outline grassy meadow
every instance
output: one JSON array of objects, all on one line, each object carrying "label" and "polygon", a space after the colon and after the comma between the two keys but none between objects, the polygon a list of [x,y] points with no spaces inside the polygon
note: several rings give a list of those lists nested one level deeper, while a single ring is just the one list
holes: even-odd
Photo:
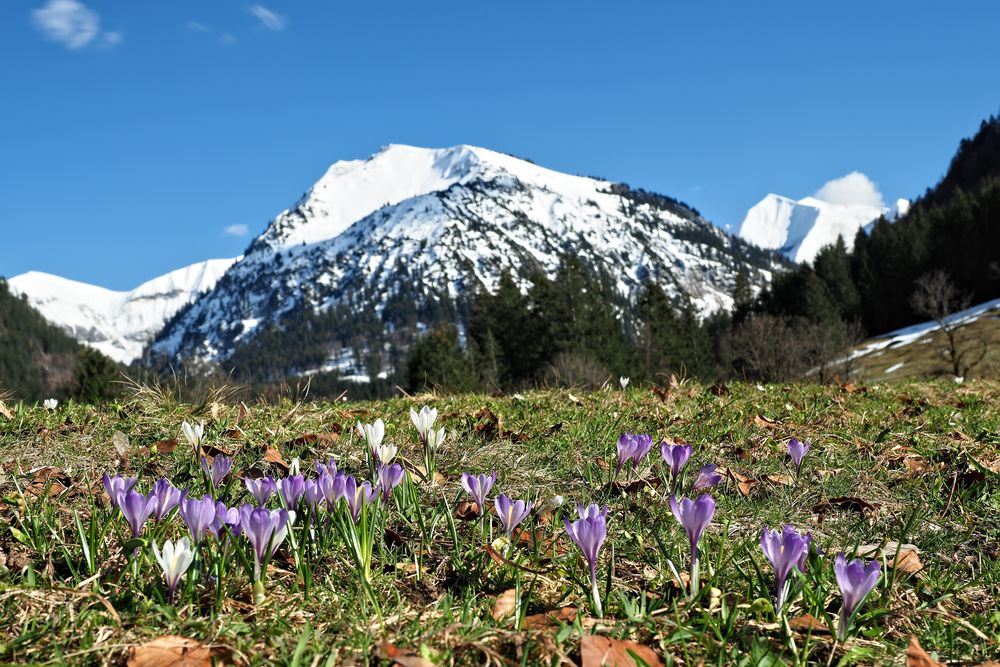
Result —
[{"label": "grassy meadow", "polygon": [[[534,391],[501,397],[425,395],[373,403],[292,401],[247,405],[221,392],[199,404],[178,403],[168,392],[142,390],[115,404],[38,406],[3,403],[0,417],[0,664],[257,665],[627,665],[979,665],[1000,657],[1000,382],[943,381],[889,385],[730,385],[609,388],[596,392]],[[104,472],[137,478],[136,489],[146,492],[163,476],[195,498],[207,493],[231,508],[253,500],[240,477],[283,476],[296,457],[305,476],[317,477],[312,464],[335,458],[338,469],[371,480],[365,447],[354,424],[385,419],[385,442],[397,445],[408,474],[388,501],[376,501],[366,511],[372,547],[370,576],[366,581],[349,545],[351,525],[340,508],[300,509],[288,534],[262,572],[263,600],[255,599],[252,552],[241,536],[207,536],[171,600],[152,547],[188,534],[177,511],[146,525],[136,539],[100,483]],[[688,541],[668,502],[670,485],[659,445],[662,439],[694,445],[680,489],[688,488],[701,465],[716,464],[722,480],[710,489],[718,508],[701,541],[701,589],[690,594]],[[814,546],[801,574],[794,573],[784,613],[776,614],[774,574],[760,547],[761,530],[787,524],[811,533]],[[832,564],[838,552],[880,560],[883,576],[856,615],[846,640],[836,638],[841,599]],[[595,567],[604,616],[595,614],[586,562],[564,528],[564,519],[576,520],[576,502],[608,504],[608,534]],[[436,453],[436,475],[423,473],[420,442],[408,410],[430,404],[448,435]],[[203,454],[233,458],[233,469],[216,489],[208,482],[180,428],[183,421],[204,423]],[[491,506],[498,493],[535,502],[529,517],[507,539]],[[485,516],[480,519],[459,482],[461,472],[498,472]],[[654,447],[638,466],[626,465],[613,481],[621,432],[652,434]],[[797,476],[785,445],[792,436],[812,443]]]}]

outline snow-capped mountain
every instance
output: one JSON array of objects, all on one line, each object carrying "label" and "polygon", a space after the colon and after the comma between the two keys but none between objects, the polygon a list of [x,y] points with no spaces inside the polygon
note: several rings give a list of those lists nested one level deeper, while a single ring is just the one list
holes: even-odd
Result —
[{"label": "snow-capped mountain", "polygon": [[[368,159],[336,162],[294,207],[279,214],[211,290],[170,322],[149,350],[149,357],[220,362],[270,326],[281,326],[304,313],[345,312],[327,360],[295,369],[300,372],[334,368],[356,374],[366,363],[355,354],[362,345],[347,340],[343,331],[366,317],[378,320],[377,333],[404,343],[436,317],[454,316],[479,287],[492,290],[506,269],[526,288],[531,273],[540,269],[552,278],[564,253],[572,253],[591,267],[616,278],[619,295],[632,298],[648,279],[658,281],[670,295],[686,293],[702,314],[732,306],[731,292],[741,269],[757,287],[768,281],[775,257],[726,234],[677,201],[607,181],[564,174],[491,150],[463,145],[442,149],[390,145]],[[380,347],[385,343],[365,340],[363,348]]]},{"label": "snow-capped mountain", "polygon": [[760,247],[780,251],[791,260],[799,263],[812,261],[821,248],[836,242],[838,236],[843,237],[848,250],[852,247],[857,231],[868,226],[883,215],[892,220],[908,212],[910,201],[900,198],[894,207],[882,207],[865,204],[845,204],[833,203],[810,196],[796,201],[776,194],[769,194],[750,209],[739,228],[738,235],[743,239]]},{"label": "snow-capped mountain", "polygon": [[48,320],[66,331],[77,340],[90,346],[119,362],[128,363],[139,357],[143,349],[170,318],[182,307],[213,286],[237,258],[208,260],[175,270],[146,282],[129,291],[115,291],[42,272],[30,271],[9,279],[8,284],[13,293],[23,296]]}]

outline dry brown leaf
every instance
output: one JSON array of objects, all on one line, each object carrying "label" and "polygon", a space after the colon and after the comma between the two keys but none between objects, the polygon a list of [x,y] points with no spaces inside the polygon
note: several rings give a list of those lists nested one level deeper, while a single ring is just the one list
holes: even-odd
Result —
[{"label": "dry brown leaf", "polygon": [[578,613],[577,609],[572,607],[563,607],[555,610],[547,612],[529,615],[524,619],[523,628],[530,629],[538,630],[556,626],[560,624],[574,622]]},{"label": "dry brown leaf", "polygon": [[112,436],[112,444],[119,458],[123,461],[128,461],[129,437],[121,431],[115,431]]},{"label": "dry brown leaf", "polygon": [[500,620],[514,613],[516,605],[516,589],[508,589],[498,596],[495,600],[491,610],[491,615],[494,620]]},{"label": "dry brown leaf", "polygon": [[455,518],[457,518],[462,521],[474,521],[480,519],[480,509],[478,503],[471,501],[461,501],[456,506],[454,513]]},{"label": "dry brown leaf", "polygon": [[911,634],[910,642],[906,652],[906,667],[944,667],[943,664],[933,659],[921,646],[916,636]]},{"label": "dry brown leaf", "polygon": [[379,653],[383,659],[391,661],[393,665],[399,665],[402,667],[435,667],[434,663],[414,652],[406,649],[400,649],[387,641],[379,646]]},{"label": "dry brown leaf", "polygon": [[787,486],[794,485],[794,478],[788,475],[782,474],[770,474],[765,477],[766,480],[771,483],[777,485],[782,485]]},{"label": "dry brown leaf", "polygon": [[[664,663],[651,648],[629,640],[619,640],[597,635],[585,635],[581,640],[581,667],[635,667],[644,663],[650,667],[662,667]],[[642,662],[638,662],[635,658],[639,658]]]},{"label": "dry brown leaf", "polygon": [[857,549],[858,555],[865,558],[884,559],[889,567],[908,574],[917,574],[924,568],[919,558],[919,550],[914,544],[904,544],[900,545],[894,541],[889,541],[883,548],[876,544],[863,545]]},{"label": "dry brown leaf", "polygon": [[0,400],[0,414],[8,419],[12,420],[14,418],[13,414],[4,402],[4,401]]},{"label": "dry brown leaf", "polygon": [[804,634],[812,633],[813,634],[829,634],[830,630],[824,623],[815,617],[809,614],[803,614],[803,615],[793,618],[788,621],[789,628],[794,631]]},{"label": "dry brown leaf", "polygon": [[160,440],[153,444],[158,454],[168,454],[173,452],[176,448],[178,444],[177,439],[166,439],[164,440]]},{"label": "dry brown leaf", "polygon": [[166,635],[129,649],[128,667],[211,667],[215,665],[237,664],[233,661],[231,652],[221,647],[212,647],[204,645],[193,639],[170,635]]},{"label": "dry brown leaf", "polygon": [[273,447],[267,446],[264,453],[264,462],[271,463],[277,466],[287,473],[289,469],[289,465],[285,461],[279,451]]},{"label": "dry brown leaf", "polygon": [[757,414],[753,419],[753,424],[759,427],[772,429],[780,426],[780,422],[762,415]]},{"label": "dry brown leaf", "polygon": [[876,506],[858,497],[844,496],[842,497],[836,497],[823,500],[812,508],[814,512],[822,515],[832,509],[841,509],[851,511],[855,511],[864,514],[864,513],[876,510]]}]

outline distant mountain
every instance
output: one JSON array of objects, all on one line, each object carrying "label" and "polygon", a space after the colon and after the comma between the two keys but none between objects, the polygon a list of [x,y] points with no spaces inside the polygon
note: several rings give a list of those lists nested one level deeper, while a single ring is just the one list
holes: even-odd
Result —
[{"label": "distant mountain", "polygon": [[79,344],[64,332],[47,321],[23,299],[11,294],[5,281],[0,278],[0,394],[10,391],[18,398],[35,401],[50,397],[62,397],[72,390],[75,381],[82,350]]},{"label": "distant mountain", "polygon": [[129,363],[140,356],[143,349],[178,310],[203,292],[212,288],[220,277],[237,259],[216,259],[197,263],[168,273],[148,281],[129,291],[115,291],[41,272],[31,271],[9,279],[10,290],[16,295],[21,295],[48,320],[77,340],[122,363]]},{"label": "distant mountain", "polygon": [[[478,289],[493,290],[506,269],[525,289],[536,272],[553,278],[563,255],[573,255],[593,271],[609,276],[621,301],[629,303],[648,280],[660,283],[671,298],[688,297],[702,315],[731,306],[738,275],[743,273],[754,290],[766,284],[780,259],[726,234],[679,201],[612,182],[560,173],[495,151],[465,145],[442,149],[390,145],[368,159],[336,162],[294,206],[278,215],[209,292],[174,316],[147,351],[147,362],[159,360],[229,363],[241,359],[240,351],[273,339],[269,374],[336,370],[359,379],[391,369],[384,351],[407,346],[418,333],[444,320],[460,323]],[[297,354],[308,346],[310,355]]]},{"label": "distant mountain", "polygon": [[760,247],[780,251],[794,263],[811,262],[822,247],[835,243],[838,237],[842,237],[848,249],[852,247],[857,231],[868,226],[881,216],[893,220],[905,214],[909,208],[910,202],[905,199],[899,199],[893,208],[884,208],[862,204],[845,205],[832,203],[813,197],[796,200],[774,194],[769,194],[749,210],[738,231],[739,237]]}]

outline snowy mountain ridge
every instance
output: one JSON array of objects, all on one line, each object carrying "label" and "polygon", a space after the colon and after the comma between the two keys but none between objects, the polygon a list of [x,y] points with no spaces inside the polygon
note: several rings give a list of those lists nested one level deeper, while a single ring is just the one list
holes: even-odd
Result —
[{"label": "snowy mountain ridge", "polygon": [[38,271],[30,271],[8,279],[8,284],[12,293],[23,296],[47,319],[81,342],[100,351],[118,362],[129,363],[140,356],[143,349],[177,310],[214,286],[216,282],[238,258],[208,260],[175,270],[146,282],[129,291],[116,291]]},{"label": "snowy mountain ridge", "polygon": [[812,196],[797,200],[775,194],[769,194],[749,210],[737,233],[741,238],[760,247],[780,251],[794,263],[811,262],[823,246],[835,243],[838,237],[842,237],[847,248],[851,250],[857,230],[866,228],[881,216],[893,220],[908,212],[910,201],[900,198],[893,207],[882,207],[865,204],[853,204],[833,203]]},{"label": "snowy mountain ridge", "polygon": [[[509,270],[525,288],[536,270],[553,277],[564,254],[571,253],[592,268],[614,278],[619,296],[633,299],[646,281],[657,280],[673,298],[686,294],[703,315],[730,306],[737,274],[743,271],[757,288],[766,283],[776,265],[772,256],[724,233],[679,202],[608,181],[560,173],[493,150],[464,145],[437,149],[392,144],[365,160],[338,161],[289,209],[280,213],[212,289],[171,321],[148,350],[149,357],[224,362],[238,346],[251,342],[262,327],[285,327],[292,317],[344,308],[356,320],[363,315],[377,317],[380,341],[350,339],[341,331],[330,331],[329,358],[319,365],[313,360],[293,368],[302,373],[335,367],[349,374],[373,364],[357,355],[378,354],[390,341],[405,346],[414,335],[442,318],[457,319],[478,288],[493,289],[503,272]],[[385,368],[384,356],[374,364]]]}]

